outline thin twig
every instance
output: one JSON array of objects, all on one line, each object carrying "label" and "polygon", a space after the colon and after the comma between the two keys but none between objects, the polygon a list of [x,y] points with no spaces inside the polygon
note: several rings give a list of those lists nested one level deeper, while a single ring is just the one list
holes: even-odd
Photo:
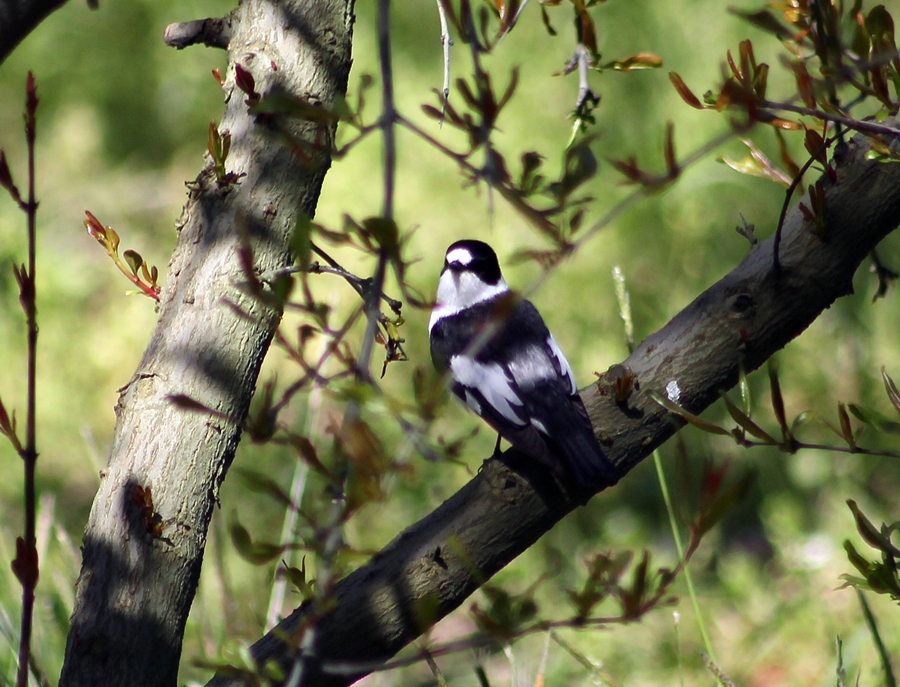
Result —
[{"label": "thin twig", "polygon": [[[895,458],[900,458],[900,451],[888,451],[869,449],[856,446],[836,446],[824,444],[810,443],[796,441],[791,444],[791,453],[795,452],[802,449],[838,452],[859,455],[864,455]],[[762,447],[772,447],[779,448],[783,444],[776,442],[756,441],[743,439],[738,442],[741,446],[749,448]]]},{"label": "thin twig", "polygon": [[[393,214],[396,155],[394,131],[397,115],[394,103],[390,45],[390,0],[378,0],[377,30],[382,89],[383,110],[379,123],[382,130],[384,150],[384,193],[382,217],[387,221],[393,221]],[[335,560],[344,543],[341,525],[346,515],[343,484],[339,482],[332,485],[335,492],[326,521],[321,530],[323,543],[320,553],[314,596],[311,602],[314,608],[329,601],[335,579]],[[388,261],[388,247],[381,245],[378,252],[378,261],[375,274],[364,297],[367,323],[355,368],[357,378],[374,385],[369,370],[381,313],[379,305]],[[295,656],[285,683],[286,687],[293,687],[302,684],[308,661],[315,656],[318,629],[313,625],[305,629],[295,652]],[[357,398],[348,403],[343,420],[344,426],[353,429],[352,425],[359,420],[362,405]],[[346,467],[342,467],[342,475],[346,475]]]},{"label": "thin twig", "polygon": [[[487,179],[488,216],[493,219],[494,213],[494,197],[492,191],[497,185],[497,176],[496,161],[490,136],[492,126],[485,119],[484,113],[482,113],[479,125],[479,138],[484,148],[484,165],[478,173],[478,177]],[[470,12],[467,16],[467,29],[474,73],[474,85],[480,92],[485,86],[488,81],[488,76],[481,64],[480,53],[486,52],[487,48],[481,45],[475,25],[474,13]],[[477,93],[475,97],[480,97],[481,93]]]},{"label": "thin twig", "polygon": [[21,627],[17,681],[18,687],[27,687],[31,655],[30,651],[36,583],[38,578],[38,565],[36,545],[36,499],[35,476],[38,455],[36,441],[36,360],[38,331],[36,313],[36,213],[38,205],[35,190],[35,149],[36,127],[35,111],[38,103],[33,75],[30,71],[27,78],[25,126],[28,156],[28,200],[26,205],[28,252],[27,272],[22,273],[20,279],[20,298],[27,320],[27,403],[26,442],[22,455],[24,466],[24,485],[25,531],[22,547],[17,546],[16,563],[18,567],[17,573],[23,586]]},{"label": "thin twig", "polygon": [[830,113],[822,110],[795,105],[789,103],[764,100],[760,100],[758,106],[772,110],[782,110],[841,124],[850,129],[860,132],[891,136],[891,137],[900,136],[900,130],[870,121],[864,121]]},{"label": "thin twig", "polygon": [[[378,23],[378,43],[380,70],[382,83],[382,95],[383,109],[380,121],[382,132],[384,152],[384,180],[382,217],[387,221],[393,221],[394,191],[396,164],[395,126],[397,119],[397,113],[394,102],[390,38],[390,0],[379,0]],[[380,318],[379,295],[382,291],[385,278],[388,259],[387,247],[382,246],[379,250],[376,269],[366,301],[367,325],[357,363],[357,374],[362,379],[371,380],[369,368]]]},{"label": "thin twig", "polygon": [[780,255],[779,251],[782,236],[783,226],[792,196],[797,187],[802,181],[803,176],[810,167],[817,159],[820,153],[826,149],[836,140],[840,137],[840,133],[825,140],[807,160],[797,173],[787,189],[775,233],[773,245],[773,269],[776,277],[780,276],[781,272]]},{"label": "thin twig", "polygon": [[[526,202],[519,191],[499,182],[495,179],[487,178],[489,188],[496,190],[509,204],[513,208],[545,235],[554,237],[557,233],[557,226]],[[455,152],[436,139],[412,122],[398,114],[397,122],[441,152],[451,158],[466,172],[474,179],[485,178],[484,169],[477,168],[468,161],[468,156]]]},{"label": "thin twig", "polygon": [[540,620],[505,633],[502,638],[485,633],[474,634],[464,639],[452,641],[433,647],[421,649],[411,656],[380,663],[360,663],[342,662],[327,663],[322,666],[323,672],[330,675],[351,675],[359,673],[385,672],[427,661],[428,656],[435,658],[467,650],[497,645],[501,642],[510,642],[536,633],[568,628],[602,627],[608,625],[633,623],[658,606],[666,603],[666,595],[676,579],[692,556],[695,550],[687,550],[684,556],[670,572],[668,581],[660,584],[655,593],[631,613],[617,616],[590,617],[586,618],[574,617],[558,620]]},{"label": "thin twig", "polygon": [[[306,270],[301,266],[295,265],[284,268],[269,271],[259,277],[260,281],[271,282],[279,277],[304,272],[312,274],[321,274],[326,273],[338,275],[345,279],[359,295],[364,297],[371,285],[371,278],[360,277],[348,271],[336,263],[327,265],[323,265],[317,262],[312,262]],[[402,302],[389,296],[382,291],[379,296],[393,311],[398,312],[402,307]]]},{"label": "thin twig", "polygon": [[[326,346],[324,351],[312,367],[308,366],[304,360],[293,357],[305,370],[304,376],[294,382],[284,391],[280,400],[272,406],[272,411],[276,416],[306,384],[312,380],[319,380],[321,368],[334,352],[343,340],[351,328],[362,314],[362,307],[357,307],[344,324],[333,336]],[[276,336],[280,337],[280,333],[276,331]],[[322,379],[323,384],[329,381]],[[290,352],[291,349],[286,346]]]},{"label": "thin twig", "polygon": [[443,118],[449,98],[450,86],[450,48],[453,44],[449,31],[448,23],[444,6],[444,0],[437,0],[438,11],[441,28],[441,40],[443,56],[443,76],[441,121],[440,123],[441,127],[443,123]]}]

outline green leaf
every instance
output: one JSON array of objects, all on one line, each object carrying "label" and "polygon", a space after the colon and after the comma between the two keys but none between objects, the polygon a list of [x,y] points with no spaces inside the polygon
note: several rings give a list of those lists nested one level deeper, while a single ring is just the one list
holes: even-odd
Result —
[{"label": "green leaf", "polygon": [[259,471],[253,470],[249,468],[239,467],[237,471],[242,480],[248,487],[252,491],[268,495],[285,506],[292,506],[292,501],[290,497],[275,480]]},{"label": "green leaf", "polygon": [[882,378],[889,398],[893,406],[894,406],[898,413],[900,413],[900,392],[892,378],[887,374],[884,365],[881,369]]},{"label": "green leaf", "polygon": [[287,547],[271,543],[259,541],[253,541],[247,529],[242,526],[237,519],[236,513],[232,512],[229,522],[229,532],[233,545],[240,556],[252,564],[257,565],[263,565],[275,560],[280,556]]},{"label": "green leaf", "polygon": [[890,434],[900,434],[900,422],[890,420],[876,410],[855,404],[849,403],[848,409],[852,415],[862,422],[872,427],[880,432]]},{"label": "green leaf", "polygon": [[886,687],[897,687],[897,683],[893,671],[891,664],[890,656],[884,644],[874,616],[864,595],[857,589],[857,594],[863,613],[867,625],[869,629],[883,668]]},{"label": "green leaf", "polygon": [[774,445],[778,445],[780,443],[758,425],[745,413],[732,402],[726,394],[722,393],[721,395],[731,416],[740,427],[756,438]]},{"label": "green leaf", "polygon": [[783,439],[786,441],[792,438],[790,429],[787,423],[784,402],[778,377],[778,366],[775,358],[770,358],[768,362],[767,368],[770,384],[771,396],[773,411],[782,430]]},{"label": "green leaf", "polygon": [[137,276],[140,269],[143,264],[143,259],[136,251],[130,250],[126,250],[123,255],[124,259],[128,264],[133,274]]},{"label": "green leaf", "polygon": [[879,531],[869,519],[862,513],[857,504],[853,499],[848,499],[847,504],[853,514],[856,524],[857,529],[865,542],[874,548],[890,556],[900,557],[900,551],[893,545],[888,536]]},{"label": "green leaf", "polygon": [[851,563],[864,577],[868,575],[870,570],[870,562],[858,552],[850,540],[845,540],[843,545],[848,557],[848,559]]},{"label": "green leaf", "polygon": [[0,399],[0,434],[6,436],[18,453],[21,453],[23,448],[17,436],[16,429],[16,422],[15,411],[10,415]]},{"label": "green leaf", "polygon": [[224,161],[222,153],[222,141],[216,124],[214,121],[210,121],[208,129],[208,139],[207,143],[208,151],[213,160],[216,165],[220,164]]},{"label": "green leaf", "polygon": [[709,433],[727,436],[732,436],[731,432],[726,429],[693,414],[667,398],[655,392],[651,392],[651,398],[666,409],[678,415],[688,423],[700,429]]},{"label": "green leaf", "polygon": [[380,217],[369,217],[362,220],[362,227],[368,235],[375,239],[376,244],[386,250],[389,256],[395,255],[399,249],[399,231],[395,222],[391,219]]},{"label": "green leaf", "polygon": [[306,560],[305,555],[301,560],[300,568],[292,567],[285,564],[281,570],[281,572],[294,586],[304,598],[312,597],[315,580],[308,579],[305,563]]},{"label": "green leaf", "polygon": [[817,418],[815,411],[806,410],[797,415],[792,422],[790,426],[791,435],[793,435],[797,429],[812,420]]},{"label": "green leaf", "polygon": [[746,157],[736,160],[726,156],[721,156],[718,160],[740,173],[772,181],[784,187],[790,186],[792,179],[767,158],[760,148],[747,138],[741,141],[748,147],[749,153]]},{"label": "green leaf", "polygon": [[839,417],[841,434],[844,439],[851,448],[856,448],[856,438],[853,433],[849,415],[843,402],[838,402],[838,413]]},{"label": "green leaf", "polygon": [[628,71],[660,68],[663,64],[663,59],[653,53],[641,52],[621,59],[611,61],[602,65],[600,69],[611,69],[619,71]]}]

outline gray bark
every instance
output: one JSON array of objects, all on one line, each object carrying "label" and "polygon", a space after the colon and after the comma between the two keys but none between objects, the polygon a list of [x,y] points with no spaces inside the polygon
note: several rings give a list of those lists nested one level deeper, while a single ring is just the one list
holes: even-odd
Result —
[{"label": "gray bark", "polygon": [[[781,274],[773,272],[773,239],[751,250],[740,265],[701,295],[659,331],[647,338],[623,364],[636,376],[638,387],[625,403],[617,404],[612,393],[610,375],[581,392],[604,448],[623,476],[685,424],[650,398],[650,391],[666,395],[691,411],[699,412],[736,384],[741,362],[747,370],[755,369],[812,323],[835,299],[852,291],[852,278],[863,259],[900,221],[900,164],[865,161],[867,140],[857,135],[838,166],[838,181],[827,186],[826,231],[819,235],[798,210],[788,213],[780,252]],[[314,641],[303,651],[285,643],[309,617],[310,608],[304,604],[252,647],[258,664],[279,663],[286,674],[299,666],[302,679],[294,684],[335,687],[349,684],[382,663],[463,602],[475,590],[577,506],[578,499],[533,466],[517,463],[513,451],[500,460],[490,460],[471,482],[424,519],[405,530],[371,560],[336,585],[336,605],[324,612],[315,624]],[[238,677],[219,675],[208,683],[210,687],[245,684]]]},{"label": "gray bark", "polygon": [[[278,90],[329,107],[345,92],[350,65],[352,0],[286,1],[244,0],[230,17],[229,70],[225,87],[227,104],[220,129],[233,135],[227,170],[244,175],[238,183],[220,187],[209,165],[193,185],[178,228],[179,235],[163,291],[159,320],[138,369],[121,393],[116,410],[117,424],[111,453],[84,535],[82,567],[60,683],[63,687],[116,685],[175,686],[183,631],[198,580],[208,526],[220,486],[234,454],[260,367],[281,313],[250,296],[240,286],[248,280],[238,257],[242,241],[252,244],[256,274],[285,267],[291,263],[289,245],[298,212],[312,215],[330,158],[326,151],[335,131],[320,124],[276,117],[277,122],[250,116],[244,94],[233,85],[236,61],[254,76],[259,94]],[[160,537],[148,534],[147,517],[135,501],[136,487],[152,488],[153,510],[167,525]],[[283,142],[285,132],[296,140],[325,142],[326,153],[299,155]],[[187,411],[170,402],[171,395],[185,394],[215,411],[215,415]]]}]

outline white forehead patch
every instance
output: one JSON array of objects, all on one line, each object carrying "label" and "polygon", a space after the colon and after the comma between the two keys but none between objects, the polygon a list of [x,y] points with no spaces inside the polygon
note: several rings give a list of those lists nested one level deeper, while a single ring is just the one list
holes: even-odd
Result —
[{"label": "white forehead patch", "polygon": [[465,248],[457,248],[450,251],[446,254],[446,261],[449,263],[454,263],[466,266],[470,264],[473,260],[473,256],[469,250]]}]

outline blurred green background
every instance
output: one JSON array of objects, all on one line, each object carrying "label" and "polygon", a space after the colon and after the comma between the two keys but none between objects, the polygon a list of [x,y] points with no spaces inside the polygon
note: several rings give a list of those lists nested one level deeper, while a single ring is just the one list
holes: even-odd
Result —
[{"label": "blurred green background", "polygon": [[[163,27],[172,22],[225,14],[230,1],[102,0],[98,12],[75,0],[50,17],[0,67],[0,140],[21,187],[26,173],[21,129],[25,74],[33,69],[39,88],[39,424],[42,576],[39,588],[36,656],[54,682],[61,663],[82,531],[112,435],[117,389],[129,381],[156,319],[149,300],[123,295],[128,285],[81,224],[88,208],[164,274],[186,188],[203,164],[208,123],[222,116],[222,92],[209,70],[226,67],[225,53],[197,47],[178,52],[162,44]],[[687,521],[695,511],[702,462],[730,463],[730,479],[752,469],[757,476],[748,498],[707,537],[691,565],[718,662],[739,685],[835,684],[836,636],[842,637],[848,680],[882,684],[879,662],[853,590],[835,590],[852,570],[841,547],[845,538],[861,545],[845,500],[852,497],[875,522],[900,520],[900,468],[895,460],[813,450],[792,456],[761,449],[750,451],[690,428],[683,432],[683,456],[671,441],[661,452],[678,508]],[[772,232],[784,197],[780,186],[734,173],[713,155],[688,169],[675,186],[634,206],[559,268],[532,294],[583,385],[627,355],[610,273],[616,264],[626,273],[639,340],[660,326],[747,255],[749,243],[733,230],[744,216],[764,239]],[[773,65],[769,95],[789,97],[792,87],[777,65],[781,46],[710,0],[617,0],[592,8],[604,60],[649,50],[664,58],[663,70],[591,75],[591,84],[601,95],[593,147],[602,167],[590,185],[592,222],[630,192],[607,160],[635,155],[642,166],[661,170],[665,122],[674,121],[677,150],[684,156],[726,128],[722,117],[686,107],[668,82],[667,71],[676,70],[698,94],[717,85],[726,50],[751,37],[759,60]],[[855,281],[856,294],[840,300],[778,357],[789,415],[810,409],[836,423],[836,402],[859,402],[890,414],[878,368],[900,379],[897,293],[872,304],[875,280],[863,268]],[[465,185],[451,162],[401,130],[396,212],[401,229],[409,233],[410,282],[424,294],[432,294],[446,245],[459,238],[480,236],[498,249],[509,283],[526,290],[541,274],[535,264],[508,264],[516,250],[544,247],[541,238],[496,197]],[[584,581],[582,560],[599,551],[651,549],[655,564],[673,566],[677,560],[654,467],[648,460],[613,489],[570,516],[495,580],[520,593],[547,573],[535,596],[547,618],[567,617],[564,589]],[[277,539],[283,510],[233,475],[226,481],[185,643],[181,682],[203,682],[208,672],[192,666],[195,659],[214,659],[262,632],[275,566],[254,567],[237,556],[226,535],[226,518],[234,513],[256,537]],[[537,3],[530,3],[516,28],[484,63],[500,91],[514,65],[521,69],[518,93],[502,115],[495,141],[511,165],[525,149],[542,153],[548,173],[557,173],[570,132],[577,78],[557,76],[573,51],[569,7],[548,8],[559,37],[546,35]],[[554,684],[712,684],[693,612],[679,581],[677,607],[656,611],[637,624],[596,632],[563,631],[564,639],[604,668],[594,675],[555,642],[549,650],[548,679]],[[413,467],[391,479],[389,502],[369,505],[348,526],[348,541],[361,551],[376,550],[463,485],[492,449],[493,436],[462,408],[449,403],[431,434],[455,439],[480,426],[465,453],[465,465],[428,463],[413,452],[390,416],[375,402],[368,415],[387,446]],[[450,144],[460,138],[420,114],[441,84],[439,29],[434,3],[394,3],[395,88],[401,112]],[[24,220],[11,201],[0,197],[0,394],[8,407],[24,409],[24,324],[10,264],[25,259]],[[345,212],[360,220],[381,210],[381,149],[373,136],[334,166],[327,176],[315,220],[336,230]],[[509,658],[461,653],[439,661],[452,685],[477,685],[473,664],[482,660],[492,685],[531,684],[543,649],[543,636],[515,643]],[[406,307],[403,332],[410,361],[389,366],[383,385],[397,399],[411,396],[413,369],[428,368],[427,312]],[[0,559],[9,561],[21,527],[20,462],[8,444],[0,445]],[[19,606],[17,583],[5,564],[0,575],[0,680],[12,680]],[[300,398],[284,417],[326,450],[328,420],[341,406],[326,393],[310,407]],[[351,93],[364,74],[377,75],[373,3],[360,2],[356,27]],[[234,464],[262,469],[289,489],[297,462],[287,450],[246,444]],[[900,655],[897,606],[868,595],[891,653]],[[354,293],[330,275],[316,277],[324,299],[346,312],[356,304]],[[433,678],[424,667],[369,677],[370,684],[428,684]],[[438,625],[431,638],[452,639],[474,628],[466,607]],[[760,421],[775,431],[764,373],[750,377]],[[274,348],[262,379],[289,380],[296,372]],[[364,274],[373,268],[357,253],[335,250],[345,265]],[[469,75],[467,47],[453,49],[453,76]],[[819,424],[803,428],[803,439],[842,443]],[[900,442],[866,432],[863,445],[898,451]],[[753,131],[753,137],[774,160],[778,155],[770,131]],[[881,247],[888,264],[900,264],[896,236]],[[715,153],[742,158],[746,151],[736,139]],[[374,88],[363,116],[372,122],[380,102]],[[705,416],[731,426],[721,405]],[[789,139],[799,160],[802,141]],[[289,592],[285,611],[299,601]]]}]

